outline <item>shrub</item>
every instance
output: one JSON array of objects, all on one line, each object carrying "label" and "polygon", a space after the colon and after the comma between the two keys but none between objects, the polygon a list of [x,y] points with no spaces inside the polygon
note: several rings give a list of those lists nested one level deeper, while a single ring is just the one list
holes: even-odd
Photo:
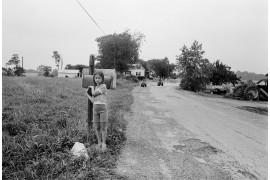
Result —
[{"label": "shrub", "polygon": [[135,76],[127,76],[124,78],[132,82],[138,83],[139,81],[139,79]]},{"label": "shrub", "polygon": [[180,87],[185,90],[197,91],[201,91],[201,90],[205,89],[206,84],[207,80],[206,82],[203,78],[182,78],[180,83]]}]

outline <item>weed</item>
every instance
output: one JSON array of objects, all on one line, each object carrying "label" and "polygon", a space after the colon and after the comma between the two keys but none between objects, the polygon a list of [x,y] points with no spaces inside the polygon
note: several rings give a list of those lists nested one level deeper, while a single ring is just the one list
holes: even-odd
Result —
[{"label": "weed", "polygon": [[97,142],[95,132],[91,129],[90,142],[87,142],[87,124],[85,120],[87,116],[87,100],[84,94],[86,89],[81,88],[81,79],[75,78],[56,78],[34,77],[19,78],[9,77],[3,77],[2,82],[2,95],[3,99],[2,114],[2,179],[89,179],[122,178],[113,172],[116,161],[125,140],[125,132],[126,122],[123,117],[122,112],[128,110],[130,105],[133,101],[131,94],[131,89],[138,84],[122,79],[117,82],[117,90],[108,90],[109,125],[107,142],[108,146],[108,150],[102,153],[88,145],[88,150],[89,160],[82,157],[74,159],[70,153],[70,151],[76,141],[83,143],[92,145]]}]

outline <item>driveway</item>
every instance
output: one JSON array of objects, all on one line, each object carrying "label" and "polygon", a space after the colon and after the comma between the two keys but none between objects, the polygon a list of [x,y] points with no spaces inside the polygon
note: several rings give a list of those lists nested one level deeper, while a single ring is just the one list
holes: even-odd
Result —
[{"label": "driveway", "polygon": [[179,90],[177,83],[169,83],[165,82],[163,86],[158,86],[153,82],[148,82],[147,87],[143,88],[139,86],[133,90],[134,102],[129,113],[123,115],[128,122],[127,131],[127,140],[119,159],[117,163],[117,173],[127,177],[129,179],[236,179],[267,179],[267,164],[268,155],[267,142],[268,122],[267,114],[260,114],[255,112],[247,111],[246,109],[256,110],[258,108],[267,108],[267,102],[239,101],[241,100],[226,99],[218,96],[200,95],[187,91]]}]

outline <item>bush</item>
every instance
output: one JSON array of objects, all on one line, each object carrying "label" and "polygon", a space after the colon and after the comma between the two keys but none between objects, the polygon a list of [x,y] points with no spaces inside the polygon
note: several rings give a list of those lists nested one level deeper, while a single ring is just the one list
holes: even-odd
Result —
[{"label": "bush", "polygon": [[43,74],[45,77],[49,77],[50,73],[49,71],[44,71]]},{"label": "bush", "polygon": [[117,74],[117,79],[123,78],[127,77],[125,75]]},{"label": "bush", "polygon": [[198,78],[197,79],[191,78],[183,78],[180,83],[180,87],[185,90],[189,90],[197,92],[198,91],[205,89],[206,81],[204,79]]},{"label": "bush", "polygon": [[135,76],[127,76],[124,78],[132,82],[138,83],[139,81],[139,79]]}]

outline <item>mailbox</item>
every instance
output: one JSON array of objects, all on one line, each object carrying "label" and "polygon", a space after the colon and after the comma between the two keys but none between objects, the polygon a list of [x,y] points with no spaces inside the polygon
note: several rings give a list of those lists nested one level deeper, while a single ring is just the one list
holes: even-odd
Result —
[{"label": "mailbox", "polygon": [[[82,87],[84,88],[88,88],[90,86],[94,86],[93,75],[83,75],[82,82]],[[106,85],[107,89],[111,89],[112,87],[113,77],[111,76],[104,76],[104,82],[102,82]]]}]

